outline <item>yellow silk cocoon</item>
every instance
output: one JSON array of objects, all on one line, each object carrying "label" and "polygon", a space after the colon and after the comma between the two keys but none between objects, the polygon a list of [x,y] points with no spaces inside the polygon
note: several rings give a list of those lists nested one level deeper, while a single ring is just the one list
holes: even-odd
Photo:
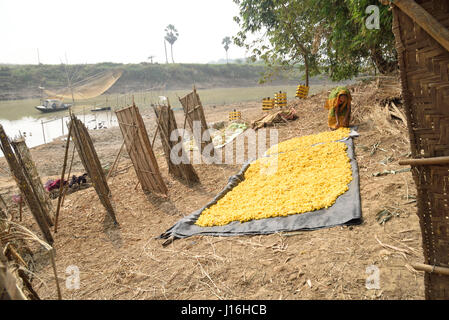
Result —
[{"label": "yellow silk cocoon", "polygon": [[[313,146],[309,145],[326,141],[317,141],[321,139],[328,139],[339,140],[322,134],[319,139],[310,137],[299,143],[297,138],[286,141],[281,144],[283,150],[294,150],[254,161],[248,168],[244,175],[245,179],[230,191],[214,205],[204,210],[196,221],[196,225],[203,226],[222,226],[234,221],[246,222],[251,220],[305,213],[332,206],[338,197],[348,190],[348,185],[352,180],[352,171],[349,157],[346,152],[347,146],[341,142],[330,142]],[[344,132],[338,130],[333,132],[341,136]]]},{"label": "yellow silk cocoon", "polygon": [[343,127],[333,131],[327,131],[312,135],[297,137],[280,143],[274,146],[267,150],[266,154],[269,155],[278,153],[283,152],[288,152],[306,146],[310,146],[319,143],[323,143],[336,141],[344,138],[349,136],[350,130],[349,128],[343,128]]}]

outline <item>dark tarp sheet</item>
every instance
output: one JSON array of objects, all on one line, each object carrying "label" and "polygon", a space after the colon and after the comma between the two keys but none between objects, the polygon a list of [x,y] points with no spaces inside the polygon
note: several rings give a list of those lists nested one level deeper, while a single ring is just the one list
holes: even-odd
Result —
[{"label": "dark tarp sheet", "polygon": [[185,217],[178,221],[175,225],[159,236],[159,238],[166,239],[171,237],[176,238],[183,238],[195,235],[228,236],[265,234],[301,230],[310,230],[341,225],[359,224],[362,220],[361,213],[361,206],[359,182],[359,173],[357,163],[355,159],[353,139],[349,138],[342,141],[348,145],[347,153],[351,163],[353,178],[349,185],[349,190],[342,195],[338,197],[334,205],[328,208],[300,214],[291,215],[284,217],[276,217],[249,221],[243,223],[235,221],[223,226],[205,227],[201,227],[194,224],[203,210],[213,205],[228,192],[240,182],[244,179],[244,174],[250,163],[245,163],[238,174],[230,177],[227,185],[216,197],[202,208]]}]

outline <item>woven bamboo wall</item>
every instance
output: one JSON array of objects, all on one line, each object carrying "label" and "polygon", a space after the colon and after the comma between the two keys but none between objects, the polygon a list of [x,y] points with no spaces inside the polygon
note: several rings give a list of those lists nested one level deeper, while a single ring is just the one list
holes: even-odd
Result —
[{"label": "woven bamboo wall", "polygon": [[[413,158],[430,158],[449,155],[449,52],[399,8],[394,6],[393,13],[394,17],[393,28],[395,35],[401,74],[401,81],[406,111]],[[449,164],[412,166],[413,176],[417,187],[418,197],[418,213],[422,234],[425,263],[434,266],[449,267],[449,199],[448,195],[449,175]],[[427,272],[425,276],[426,299],[449,299],[449,276],[445,276]],[[449,29],[449,2],[437,0],[418,0],[417,3],[443,25]]]}]

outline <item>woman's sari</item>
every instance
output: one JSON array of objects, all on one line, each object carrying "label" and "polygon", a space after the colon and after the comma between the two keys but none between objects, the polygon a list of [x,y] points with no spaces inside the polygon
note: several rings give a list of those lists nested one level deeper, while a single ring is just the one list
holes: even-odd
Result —
[{"label": "woman's sari", "polygon": [[[338,114],[338,122],[340,127],[349,127],[350,113],[346,119],[347,112],[351,113],[350,112],[351,100],[351,95],[349,90],[345,87],[340,86],[332,90],[326,103],[324,107],[329,110],[328,117],[328,124],[329,128],[333,129],[337,129],[337,123],[336,110]],[[347,101],[339,105],[339,99],[340,95],[347,95]]]}]

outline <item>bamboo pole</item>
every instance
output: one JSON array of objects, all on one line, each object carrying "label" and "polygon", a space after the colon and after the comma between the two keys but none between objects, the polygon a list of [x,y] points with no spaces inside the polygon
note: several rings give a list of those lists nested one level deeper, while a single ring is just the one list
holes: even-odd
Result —
[{"label": "bamboo pole", "polygon": [[401,160],[399,161],[399,165],[409,165],[413,166],[426,165],[438,165],[449,164],[449,156],[444,156],[442,157],[423,158],[421,159],[411,159]]},{"label": "bamboo pole", "polygon": [[[158,131],[159,131],[161,118],[162,113],[161,112],[158,116],[156,113],[157,119],[157,127],[151,144],[151,148],[154,148],[154,145]],[[153,108],[155,108],[154,106]]]},{"label": "bamboo pole", "polygon": [[419,263],[412,263],[411,265],[415,270],[428,272],[429,273],[435,273],[437,274],[449,276],[449,268],[447,267],[443,267],[435,266]]},{"label": "bamboo pole", "polygon": [[22,201],[20,201],[19,204],[19,221],[22,222]]},{"label": "bamboo pole", "polygon": [[68,182],[64,189],[64,191],[61,206],[65,205],[64,204],[66,194],[69,187],[69,183],[71,174],[72,167],[75,153],[75,147],[73,147],[71,160],[68,173],[67,176],[67,182]]},{"label": "bamboo pole", "polygon": [[1,194],[0,195],[0,200],[3,204],[5,208],[6,213],[9,214],[9,209]]},{"label": "bamboo pole", "polygon": [[45,132],[44,127],[44,123],[42,119],[41,122],[42,130],[43,134],[44,144],[46,144]]},{"label": "bamboo pole", "polygon": [[124,140],[119,151],[112,166],[111,167],[106,178],[106,180],[108,180],[112,174],[113,171],[119,159],[123,149],[125,145],[125,141]]},{"label": "bamboo pole", "polygon": [[392,3],[399,8],[406,14],[416,23],[438,42],[444,48],[449,51],[449,30],[437,20],[429,13],[423,8],[413,0],[397,0]]},{"label": "bamboo pole", "polygon": [[62,300],[62,296],[58,278],[57,273],[56,265],[55,260],[55,249],[53,248],[52,247],[49,251],[50,256],[51,260],[52,268],[54,273],[56,284],[57,292],[59,301],[60,300]]},{"label": "bamboo pole", "polygon": [[59,194],[57,207],[56,211],[55,218],[54,232],[57,233],[58,221],[61,203],[64,187],[64,179],[67,162],[70,139],[72,131],[72,126],[73,128],[72,122],[69,127],[69,129],[65,151],[63,166],[62,170],[60,183],[59,190]]}]

